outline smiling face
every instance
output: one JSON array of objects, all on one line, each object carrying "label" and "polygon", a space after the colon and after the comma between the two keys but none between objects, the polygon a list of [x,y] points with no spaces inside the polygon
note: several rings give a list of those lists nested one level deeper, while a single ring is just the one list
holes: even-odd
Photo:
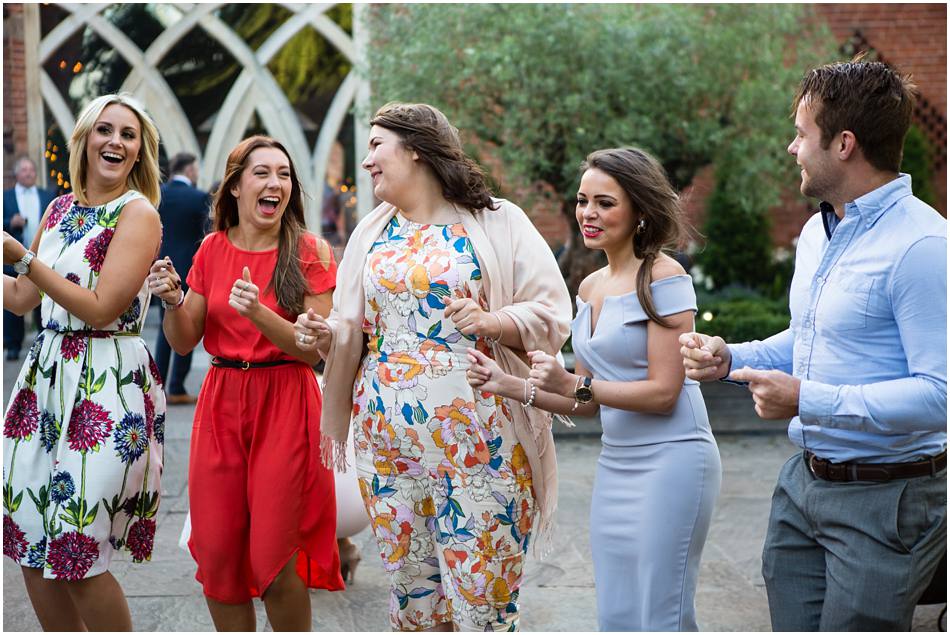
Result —
[{"label": "smiling face", "polygon": [[239,224],[265,231],[273,231],[279,227],[281,218],[289,203],[292,191],[292,180],[289,158],[278,148],[260,147],[251,152],[238,181],[230,190],[237,202]]},{"label": "smiling face", "polygon": [[140,154],[141,148],[141,124],[135,112],[123,105],[115,103],[105,107],[87,135],[86,154],[89,181],[99,181],[105,184],[125,183]]},{"label": "smiling face", "polygon": [[36,167],[32,160],[25,158],[19,161],[16,166],[15,175],[16,182],[22,186],[22,187],[29,188],[34,186],[36,182]]},{"label": "smiling face", "polygon": [[369,151],[360,165],[369,172],[373,182],[373,190],[376,197],[399,207],[407,191],[411,190],[421,168],[417,163],[418,155],[404,146],[399,136],[394,132],[381,126],[375,125],[371,128],[369,139]]},{"label": "smiling face", "polygon": [[815,105],[807,98],[801,100],[796,111],[795,122],[796,136],[787,148],[788,152],[794,156],[801,169],[801,193],[807,196],[833,202],[836,186],[841,182],[840,167],[834,159],[835,139],[826,149],[821,146],[821,131],[815,120]]},{"label": "smiling face", "polygon": [[582,177],[577,195],[576,216],[586,248],[609,250],[614,247],[631,245],[637,219],[628,196],[617,181],[602,170],[592,168],[585,171]]}]

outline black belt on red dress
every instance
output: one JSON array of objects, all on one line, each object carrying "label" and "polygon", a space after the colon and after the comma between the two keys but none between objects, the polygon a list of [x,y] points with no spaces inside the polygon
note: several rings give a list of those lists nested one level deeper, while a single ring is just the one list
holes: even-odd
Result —
[{"label": "black belt on red dress", "polygon": [[211,358],[211,364],[217,367],[247,370],[257,368],[265,368],[278,366],[282,365],[298,363],[296,360],[277,360],[261,362],[253,362],[238,360],[233,360],[215,356]]}]

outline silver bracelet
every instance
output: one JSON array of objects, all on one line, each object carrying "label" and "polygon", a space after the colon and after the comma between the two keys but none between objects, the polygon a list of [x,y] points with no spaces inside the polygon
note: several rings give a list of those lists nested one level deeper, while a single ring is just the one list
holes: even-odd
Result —
[{"label": "silver bracelet", "polygon": [[499,334],[497,338],[493,338],[489,336],[486,336],[489,341],[493,343],[498,343],[501,339],[503,335],[503,324],[501,319],[497,312],[489,312],[489,314],[493,316],[498,321],[499,325]]},{"label": "silver bracelet", "polygon": [[161,304],[163,309],[168,311],[175,310],[182,306],[185,296],[184,290],[180,288],[181,294],[179,300],[173,305],[168,304],[164,299],[161,300]]}]

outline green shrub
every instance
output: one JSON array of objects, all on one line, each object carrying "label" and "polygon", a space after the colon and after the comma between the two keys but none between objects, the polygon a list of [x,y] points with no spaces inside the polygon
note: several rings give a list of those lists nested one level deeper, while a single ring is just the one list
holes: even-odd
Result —
[{"label": "green shrub", "polygon": [[717,335],[729,342],[741,342],[764,339],[787,328],[790,322],[787,300],[774,300],[736,288],[730,288],[716,294],[698,293],[699,310],[696,319],[696,331],[712,335]]},{"label": "green shrub", "polygon": [[932,161],[930,144],[922,130],[917,125],[911,125],[905,139],[901,171],[911,175],[913,194],[931,206],[935,204],[936,196],[933,187]]}]

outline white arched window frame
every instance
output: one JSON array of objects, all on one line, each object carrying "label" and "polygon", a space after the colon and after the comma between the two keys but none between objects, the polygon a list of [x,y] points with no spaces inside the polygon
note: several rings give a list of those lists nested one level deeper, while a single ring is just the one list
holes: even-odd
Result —
[{"label": "white arched window frame", "polygon": [[[309,230],[319,232],[323,186],[331,150],[352,107],[356,104],[355,147],[358,154],[365,148],[368,135],[369,82],[365,75],[365,5],[353,4],[353,38],[325,14],[334,4],[282,4],[293,14],[255,51],[213,12],[223,3],[172,4],[182,17],[166,29],[143,51],[101,14],[110,4],[59,4],[69,15],[41,39],[38,4],[24,4],[25,44],[28,55],[27,61],[40,81],[27,82],[27,106],[31,116],[39,110],[39,124],[29,126],[30,146],[42,148],[45,125],[42,104],[46,105],[56,123],[67,137],[75,123],[75,115],[43,67],[47,59],[76,32],[89,27],[112,46],[132,68],[120,90],[135,95],[154,118],[169,156],[184,150],[198,156],[200,168],[199,187],[207,188],[223,174],[228,152],[240,141],[255,112],[268,134],[281,141],[293,156],[304,191],[308,193],[305,212]],[[176,95],[156,68],[168,51],[197,25],[220,43],[243,67],[218,111],[205,151],[200,150],[196,135]],[[329,106],[314,146],[310,148],[294,109],[266,66],[290,39],[310,26],[345,56],[352,66]],[[357,207],[360,218],[373,206],[371,181],[357,168]]]}]

